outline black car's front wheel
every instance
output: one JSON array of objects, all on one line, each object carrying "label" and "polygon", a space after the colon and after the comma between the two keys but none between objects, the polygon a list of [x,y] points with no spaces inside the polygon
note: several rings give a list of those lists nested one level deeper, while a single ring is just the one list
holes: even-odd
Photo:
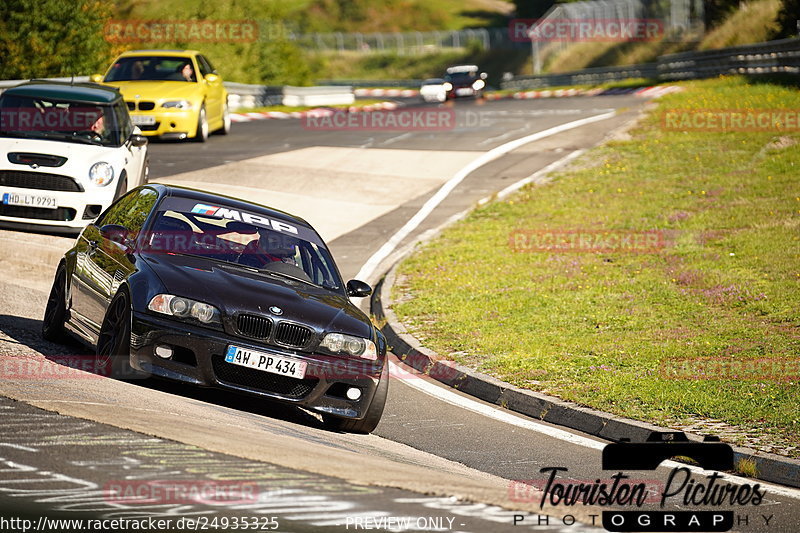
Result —
[{"label": "black car's front wheel", "polygon": [[66,268],[62,263],[57,269],[53,284],[48,299],[42,325],[42,334],[43,338],[50,341],[57,342],[64,340],[65,336],[64,326],[66,319]]},{"label": "black car's front wheel", "polygon": [[129,296],[125,290],[121,290],[113,299],[107,310],[99,333],[96,351],[98,362],[110,369],[120,366],[122,370],[128,369],[128,360],[130,356],[131,308]]},{"label": "black car's front wheel", "polygon": [[377,426],[382,416],[388,393],[389,372],[388,361],[386,361],[382,372],[380,381],[370,404],[364,417],[360,419],[349,419],[337,417],[333,415],[323,414],[323,419],[327,427],[331,429],[345,432],[367,434],[372,432]]}]

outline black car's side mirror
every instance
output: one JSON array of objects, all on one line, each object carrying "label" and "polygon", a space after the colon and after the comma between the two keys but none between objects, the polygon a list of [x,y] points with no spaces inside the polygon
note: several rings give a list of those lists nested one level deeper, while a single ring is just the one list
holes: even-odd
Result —
[{"label": "black car's side mirror", "polygon": [[129,253],[133,247],[133,243],[129,237],[130,231],[124,226],[116,224],[106,224],[99,229],[100,235],[105,239],[118,245],[125,253]]},{"label": "black car's side mirror", "polygon": [[371,286],[364,282],[359,280],[354,279],[347,282],[346,287],[348,296],[355,297],[364,297],[369,296],[372,292]]},{"label": "black car's side mirror", "polygon": [[137,147],[141,147],[147,144],[148,142],[147,138],[141,135],[137,134],[132,134],[130,137],[130,141],[132,145]]},{"label": "black car's side mirror", "polygon": [[480,74],[480,78],[484,80],[487,79],[488,75],[488,74],[484,72]]}]

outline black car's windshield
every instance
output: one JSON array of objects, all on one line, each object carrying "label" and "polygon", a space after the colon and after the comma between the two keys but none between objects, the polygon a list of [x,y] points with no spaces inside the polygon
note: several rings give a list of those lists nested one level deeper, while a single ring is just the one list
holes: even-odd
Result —
[{"label": "black car's windshield", "polygon": [[254,269],[284,278],[290,278],[332,290],[339,290],[342,285],[329,252],[320,242],[313,242],[289,231],[282,231],[287,225],[276,224],[278,230],[261,225],[242,222],[238,211],[226,210],[227,214],[237,212],[236,219],[223,218],[196,212],[190,212],[167,209],[158,212],[149,232],[144,234],[142,252],[192,255],[235,265]]},{"label": "black car's windshield", "polygon": [[115,113],[113,105],[66,101],[49,98],[9,94],[0,95],[0,136],[55,140],[85,144],[93,144],[105,146],[119,146],[127,137],[128,131],[122,121],[125,117],[122,113]]},{"label": "black car's windshield", "polygon": [[133,57],[124,57],[117,60],[112,66],[104,80],[106,82],[135,81],[163,81],[196,82],[197,77],[190,57],[160,56],[137,56]]},{"label": "black car's windshield", "polygon": [[474,81],[477,77],[475,73],[465,72],[455,72],[457,73],[448,74],[445,79],[451,83],[460,84],[465,84]]}]

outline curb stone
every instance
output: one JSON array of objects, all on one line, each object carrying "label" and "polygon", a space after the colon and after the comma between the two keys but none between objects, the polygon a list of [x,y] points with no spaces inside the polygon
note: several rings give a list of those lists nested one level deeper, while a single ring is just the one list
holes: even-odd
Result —
[{"label": "curb stone", "polygon": [[[413,253],[417,246],[433,239],[445,228],[466,216],[472,208],[451,217],[440,226],[427,231],[413,243],[391,257],[392,267],[378,280],[370,300],[370,312],[386,337],[389,348],[402,362],[444,384],[480,399],[529,417],[569,428],[610,441],[619,441],[626,438],[632,441],[643,441],[653,431],[674,431],[644,422],[618,416],[540,393],[520,388],[447,359],[422,345],[397,318],[392,309],[391,290],[396,281],[397,269],[402,260]],[[732,445],[735,466],[744,465],[756,475],[745,474],[738,468],[740,475],[800,489],[800,460]],[[703,441],[703,436],[685,433],[691,441]]]}]

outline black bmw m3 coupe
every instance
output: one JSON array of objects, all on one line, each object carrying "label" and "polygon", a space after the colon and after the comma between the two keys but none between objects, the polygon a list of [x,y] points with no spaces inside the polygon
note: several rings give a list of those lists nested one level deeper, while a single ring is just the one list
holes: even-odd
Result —
[{"label": "black bmw m3 coupe", "polygon": [[388,390],[388,368],[385,339],[371,321],[348,298],[369,296],[372,288],[357,279],[343,283],[326,244],[307,222],[290,214],[245,201],[186,188],[153,184],[135,188],[113,204],[84,230],[58,265],[43,321],[43,337],[57,341],[69,334],[96,349],[98,359],[116,367],[129,368],[165,379],[240,392],[303,407],[319,413],[331,428],[366,434],[374,429],[381,417]]}]

